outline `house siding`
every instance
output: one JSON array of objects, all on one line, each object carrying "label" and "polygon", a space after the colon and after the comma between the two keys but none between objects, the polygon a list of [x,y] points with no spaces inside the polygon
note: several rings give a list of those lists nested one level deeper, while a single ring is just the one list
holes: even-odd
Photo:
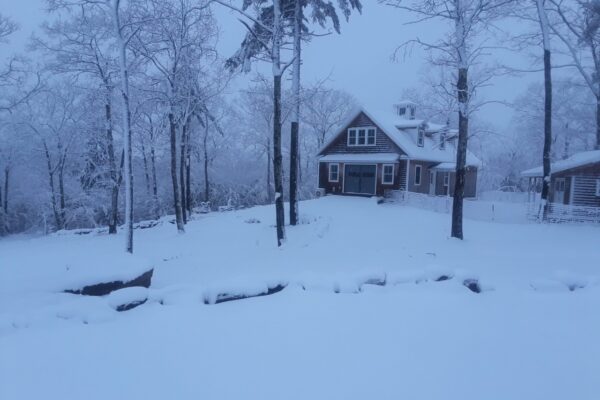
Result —
[{"label": "house siding", "polygon": [[554,201],[555,195],[555,185],[556,179],[565,178],[565,204],[569,204],[579,206],[600,207],[600,197],[596,196],[596,182],[600,177],[600,163],[594,164],[564,171],[552,175],[551,187],[549,195],[550,201]]},{"label": "house siding", "polygon": [[[406,155],[385,133],[381,128],[374,123],[365,113],[361,112],[346,126],[336,138],[321,151],[319,155],[340,154],[360,154],[393,153],[398,154],[399,158]],[[431,168],[439,164],[439,162],[435,162],[416,160],[402,160],[395,163],[394,176],[394,184],[385,186],[381,182],[383,170],[383,164],[378,162],[376,172],[376,196],[384,196],[388,190],[401,190],[405,191],[408,184],[408,192],[430,195],[430,180]],[[324,189],[326,194],[340,194],[344,192],[345,164],[339,162],[339,182],[329,182],[329,162],[319,162],[319,188]],[[375,145],[367,146],[348,146],[348,129],[357,127],[374,127],[376,131]],[[465,197],[476,197],[477,173],[477,168],[468,168],[465,185]],[[443,185],[444,172],[439,172],[437,176],[437,182],[435,195],[452,195],[454,188],[454,172],[450,173],[450,184],[448,194]],[[421,185],[415,185],[415,173],[417,164],[421,166]],[[410,166],[408,182],[407,181],[407,162]],[[373,165],[373,163],[357,163],[351,164]]]},{"label": "house siding", "polygon": [[[374,122],[363,113],[360,113],[350,124],[346,126],[342,134],[340,135],[322,151],[322,155],[331,154],[381,153],[397,153],[402,156],[404,153]],[[356,127],[376,127],[376,144],[369,146],[348,146],[347,143],[348,129]]]},{"label": "house siding", "polygon": [[[319,188],[324,189],[327,194],[344,194],[344,185],[345,169],[346,163],[333,163],[335,164],[339,164],[339,177],[338,182],[329,182],[329,163],[325,162],[321,162],[319,165]],[[383,167],[383,163],[376,163],[376,196],[384,196],[388,190],[399,190],[400,186],[402,170],[400,163],[394,163],[394,180],[393,184],[382,184]],[[373,165],[373,163],[355,163],[362,165]]]}]

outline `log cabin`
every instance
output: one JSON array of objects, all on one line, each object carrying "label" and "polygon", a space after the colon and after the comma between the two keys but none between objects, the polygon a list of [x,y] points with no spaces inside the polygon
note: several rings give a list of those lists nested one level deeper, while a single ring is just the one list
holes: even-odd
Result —
[{"label": "log cabin", "polygon": [[[600,207],[600,150],[575,153],[566,159],[555,162],[551,164],[551,177],[548,200],[554,204],[568,205],[584,207]],[[543,177],[543,168],[540,166],[522,172],[522,176],[529,179],[529,184],[530,202],[531,200],[531,194],[539,193],[541,189],[541,185]]]},{"label": "log cabin", "polygon": [[[387,111],[379,112],[359,107],[342,127],[318,152],[319,172],[318,179],[320,193],[371,196],[385,196],[393,192],[417,193],[434,196],[453,196],[455,181],[457,129],[416,118],[416,104],[408,101],[397,103]],[[475,197],[477,192],[477,180],[480,161],[468,150],[465,189],[465,197]]]}]

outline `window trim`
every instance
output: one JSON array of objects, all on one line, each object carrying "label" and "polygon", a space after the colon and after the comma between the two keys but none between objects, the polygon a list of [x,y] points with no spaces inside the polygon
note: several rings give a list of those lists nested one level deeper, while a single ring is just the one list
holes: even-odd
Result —
[{"label": "window trim", "polygon": [[417,130],[417,146],[422,147],[424,147],[425,139],[425,131],[423,128],[419,127]]},{"label": "window trim", "polygon": [[[376,146],[377,128],[374,126],[366,126],[362,127],[356,127],[348,128],[347,135],[347,147],[365,147]],[[365,144],[359,144],[359,131],[365,131],[364,136]],[[373,143],[369,143],[369,132],[373,131]],[[354,135],[354,143],[351,143],[350,137],[352,132]]]},{"label": "window trim", "polygon": [[[415,170],[414,181],[413,179],[414,186],[420,186],[422,182],[422,166],[419,164],[415,164]],[[419,179],[418,184],[417,181],[417,176]],[[419,171],[417,175],[417,170]]]},{"label": "window trim", "polygon": [[444,185],[445,187],[449,187],[450,181],[450,174],[449,172],[445,172],[444,179]]},{"label": "window trim", "polygon": [[[328,182],[339,182],[340,163],[329,163],[328,168]],[[332,180],[331,178],[332,170],[332,166],[336,166],[337,168],[336,174],[337,174],[336,180]]]},{"label": "window trim", "polygon": [[[382,171],[381,184],[384,185],[393,185],[395,180],[395,164],[383,164],[382,167]],[[386,176],[385,169],[386,167],[390,167],[392,168],[391,177],[392,177],[391,181],[385,181],[385,174]]]},{"label": "window trim", "polygon": [[444,150],[446,145],[446,133],[444,132],[443,131],[440,135],[440,141],[439,148],[440,150]]}]

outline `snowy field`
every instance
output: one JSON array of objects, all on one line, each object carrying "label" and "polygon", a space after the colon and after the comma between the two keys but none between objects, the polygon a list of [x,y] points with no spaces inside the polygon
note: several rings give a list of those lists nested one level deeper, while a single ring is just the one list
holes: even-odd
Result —
[{"label": "snowy field", "polygon": [[[136,257],[122,257],[124,239],[103,234],[76,235],[68,233],[41,238],[11,238],[0,241],[0,399],[329,399],[599,399],[600,390],[600,226],[495,223],[465,220],[465,242],[449,239],[449,216],[394,204],[377,205],[371,198],[328,197],[300,204],[303,224],[287,230],[288,241],[282,250],[275,247],[272,206],[204,215],[187,225],[185,235],[178,235],[174,226],[166,221],[155,228],[136,231]],[[136,275],[148,265],[156,268],[148,303],[127,312],[115,312],[111,298],[95,298],[59,293],[101,278],[116,279]],[[217,293],[255,293],[280,283],[288,287],[274,295],[212,305]],[[477,280],[483,292],[476,294],[462,284],[466,280]]]}]

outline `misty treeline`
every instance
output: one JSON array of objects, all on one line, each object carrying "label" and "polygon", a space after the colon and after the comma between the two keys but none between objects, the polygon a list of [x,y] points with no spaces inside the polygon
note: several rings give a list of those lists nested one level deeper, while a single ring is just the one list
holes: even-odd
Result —
[{"label": "misty treeline", "polygon": [[[291,199],[289,222],[298,223],[298,200],[314,196],[317,182],[316,152],[346,119],[357,103],[348,92],[330,87],[327,79],[316,83],[301,79],[302,47],[326,32],[341,33],[340,24],[364,6],[357,0],[47,0],[47,20],[30,42],[27,53],[3,61],[0,78],[0,234],[106,226],[112,234],[125,224],[130,241],[133,222],[175,215],[175,225],[181,233],[196,207],[241,207],[276,203],[278,243],[285,239],[283,201]],[[416,17],[417,24],[439,19],[449,26],[449,35],[430,44],[417,39],[401,43],[399,49],[417,45],[425,49],[431,72],[419,85],[401,94],[419,104],[420,117],[448,122],[459,130],[456,192],[459,197],[466,145],[483,160],[478,190],[493,190],[507,185],[523,189],[519,171],[542,162],[544,150],[551,160],[564,158],[575,152],[599,147],[600,140],[599,1],[574,0],[416,0],[408,1],[379,1]],[[537,84],[517,89],[523,92],[514,104],[515,116],[507,131],[499,131],[478,117],[478,111],[491,100],[480,98],[479,91],[502,74],[542,74],[544,57],[549,57],[553,49],[552,67],[568,72],[551,76],[553,99],[548,99],[548,85]],[[220,22],[215,15],[216,7],[226,7],[237,15],[247,31],[236,54],[219,54],[218,47]],[[530,72],[487,61],[499,36],[512,47],[533,55]],[[4,15],[0,16],[0,40],[5,43],[19,27]],[[453,236],[462,237],[462,211],[455,210]],[[502,28],[502,20],[521,21],[518,32]],[[246,74],[247,83],[239,87],[239,74]],[[263,68],[251,68],[258,61]]]},{"label": "misty treeline", "polygon": [[[276,197],[273,176],[273,83],[258,73],[251,74],[248,86],[232,94],[227,92],[237,70],[224,68],[228,57],[217,52],[218,24],[209,1],[185,0],[123,1],[119,10],[126,42],[133,177],[133,217],[137,222],[175,213],[180,230],[195,208],[207,202],[212,209],[222,206],[243,207],[273,203]],[[1,77],[7,90],[3,93],[0,138],[2,234],[36,230],[50,231],[105,226],[113,233],[125,220],[125,164],[122,90],[119,51],[115,38],[111,9],[96,6],[93,2],[64,2],[48,1],[51,12],[39,33],[32,39],[27,57],[11,59]],[[293,96],[289,87],[282,90],[281,103],[283,158],[289,160],[289,124],[295,95],[301,98],[303,131],[299,141],[298,193],[301,199],[312,197],[316,186],[316,153],[355,105],[355,100],[345,92],[328,87],[325,81],[305,85]],[[8,18],[2,17],[2,26],[7,36],[18,28]],[[284,185],[289,183],[288,165],[283,164]]]}]

